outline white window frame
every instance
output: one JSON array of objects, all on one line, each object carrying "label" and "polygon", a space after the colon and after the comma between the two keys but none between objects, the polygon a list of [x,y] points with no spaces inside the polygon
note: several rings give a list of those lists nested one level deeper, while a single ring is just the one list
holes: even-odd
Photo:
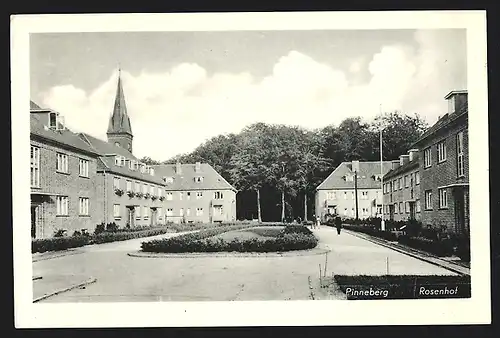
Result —
[{"label": "white window frame", "polygon": [[415,185],[419,185],[420,183],[420,174],[417,170],[417,172],[415,172]]},{"label": "white window frame", "polygon": [[446,161],[447,157],[446,150],[446,144],[445,140],[438,142],[436,148],[437,146],[437,163],[441,163]]},{"label": "white window frame", "polygon": [[166,215],[167,217],[171,217],[175,215],[174,214],[173,208],[167,208]]},{"label": "white window frame", "polygon": [[120,189],[120,182],[121,184],[120,180],[121,181],[119,177],[114,177],[113,180],[113,187],[116,191],[116,189]]},{"label": "white window frame", "polygon": [[127,191],[132,191],[132,181],[128,180],[126,182],[126,187]]},{"label": "white window frame", "polygon": [[147,206],[143,206],[143,219],[145,220],[149,220],[149,214],[150,212],[148,207]]},{"label": "white window frame", "polygon": [[409,186],[409,175],[405,175],[404,178],[404,182],[405,188],[408,188]]},{"label": "white window frame", "polygon": [[133,207],[135,208],[135,214],[136,220],[140,220],[141,218],[141,208],[142,207],[138,206]]},{"label": "white window frame", "polygon": [[69,173],[69,167],[68,163],[69,159],[68,155],[63,153],[57,152],[56,155],[56,171],[62,173]]},{"label": "white window frame", "polygon": [[84,216],[89,216],[89,198],[87,197],[80,197],[79,200],[79,215]]},{"label": "white window frame", "polygon": [[400,177],[399,180],[398,184],[399,190],[402,190],[403,188],[403,177]]},{"label": "white window frame", "polygon": [[80,158],[79,161],[79,176],[82,177],[88,178],[89,176],[89,160]]},{"label": "white window frame", "polygon": [[425,210],[431,210],[433,209],[432,200],[432,190],[427,190],[424,192],[425,202],[425,206],[424,204]]},{"label": "white window frame", "polygon": [[160,187],[157,188],[158,193],[158,197],[162,197],[163,193],[163,189]]},{"label": "white window frame", "polygon": [[40,148],[35,146],[31,146],[30,158],[30,168],[31,172],[30,173],[31,177],[30,182],[31,187],[39,188],[40,186]]},{"label": "white window frame", "polygon": [[183,217],[184,215],[184,210],[185,209],[181,208],[179,210],[179,216]]},{"label": "white window frame", "polygon": [[153,185],[151,185],[149,191],[150,189],[150,194],[153,196],[155,194],[155,190]]},{"label": "white window frame", "polygon": [[362,191],[361,199],[366,200],[368,199],[368,191]]},{"label": "white window frame", "polygon": [[457,151],[457,177],[464,177],[465,175],[464,160],[463,139],[464,133],[465,132],[462,131],[458,132],[456,137]]},{"label": "white window frame", "polygon": [[196,209],[196,216],[203,216],[203,208],[199,207]]},{"label": "white window frame", "polygon": [[409,208],[410,210],[409,203],[407,200],[405,203],[405,212],[408,213],[409,213]]},{"label": "white window frame", "polygon": [[424,169],[432,166],[432,149],[433,148],[429,147],[425,149],[424,150]]},{"label": "white window frame", "polygon": [[167,192],[166,195],[166,200],[172,201],[173,199],[173,193],[171,192]]},{"label": "white window frame", "polygon": [[347,200],[347,193],[348,192],[344,191],[344,200]]},{"label": "white window frame", "polygon": [[200,192],[200,191],[196,193],[196,199],[201,199],[203,196],[203,192]]},{"label": "white window frame", "polygon": [[439,208],[442,209],[447,209],[448,207],[448,198],[447,189],[445,188],[440,188],[438,189],[439,203]]},{"label": "white window frame", "polygon": [[188,208],[186,210],[186,216],[190,216],[190,210],[192,209]]},{"label": "white window frame", "polygon": [[140,183],[136,181],[135,183],[134,181],[134,192],[140,192],[141,190]]},{"label": "white window frame", "polygon": [[56,196],[56,215],[59,216],[68,216],[69,214],[68,210],[69,204],[69,197],[67,196]]},{"label": "white window frame", "polygon": [[114,219],[121,219],[121,205],[119,204],[114,204],[113,207],[113,215]]},{"label": "white window frame", "polygon": [[421,208],[420,199],[417,199],[415,205],[416,203],[416,211],[417,213],[421,212]]}]

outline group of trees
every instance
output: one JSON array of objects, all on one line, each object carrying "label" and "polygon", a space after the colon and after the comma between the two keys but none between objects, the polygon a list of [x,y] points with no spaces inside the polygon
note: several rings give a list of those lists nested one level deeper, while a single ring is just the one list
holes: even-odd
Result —
[{"label": "group of trees", "polygon": [[[348,118],[341,122],[339,126],[330,125],[320,129],[310,130],[295,126],[275,125],[256,123],[245,128],[238,134],[219,135],[210,139],[196,148],[193,152],[176,156],[163,163],[174,163],[178,161],[185,163],[192,163],[198,161],[208,163],[239,190],[237,202],[238,218],[256,218],[268,221],[280,220],[300,217],[306,220],[312,213],[314,189],[343,161],[380,161],[379,131],[383,127],[383,160],[392,160],[405,153],[427,127],[426,123],[417,115],[410,116],[397,111],[385,114],[371,122],[365,122],[359,117]],[[148,163],[156,163],[151,159],[147,158]]]}]

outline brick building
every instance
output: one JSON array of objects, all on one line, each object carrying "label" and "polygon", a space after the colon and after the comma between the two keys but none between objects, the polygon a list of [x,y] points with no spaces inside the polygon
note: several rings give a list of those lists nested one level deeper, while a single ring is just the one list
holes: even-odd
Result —
[{"label": "brick building", "polygon": [[398,160],[392,161],[392,169],[383,177],[384,211],[384,219],[398,221],[412,219],[420,220],[421,217],[420,191],[420,177],[419,166],[418,149],[410,149],[407,155],[401,155]]},{"label": "brick building", "polygon": [[[381,165],[380,162],[367,162],[354,161],[350,162],[342,162],[316,189],[315,204],[316,214],[324,221],[327,214],[338,215],[342,217],[351,218],[356,217],[356,191],[357,189],[358,211],[358,218],[363,218],[374,217],[380,215],[382,211],[382,202],[381,175],[386,173],[390,170],[392,165],[390,161],[384,161],[382,165],[383,169],[381,174]],[[355,191],[355,177],[357,177],[357,188]]]},{"label": "brick building", "polygon": [[448,102],[448,113],[441,117],[433,126],[429,128],[413,146],[420,149],[419,160],[421,184],[420,190],[422,203],[422,212],[421,219],[424,225],[429,225],[443,231],[466,235],[470,234],[469,221],[469,189],[468,142],[468,116],[467,91],[451,91],[445,98]]},{"label": "brick building", "polygon": [[101,211],[101,206],[97,193],[97,183],[94,179],[97,169],[98,154],[74,133],[66,128],[62,117],[58,112],[42,108],[30,101],[30,159],[31,213],[31,236],[36,239],[50,237],[58,230],[65,229],[70,236],[75,230],[88,229],[93,229]]},{"label": "brick building", "polygon": [[157,174],[162,177],[166,185],[166,221],[178,223],[184,222],[186,223],[201,222],[207,223],[220,222],[230,222],[236,220],[236,196],[237,190],[222,177],[213,167],[205,163],[183,164],[179,163],[173,164],[165,164],[152,166]]}]

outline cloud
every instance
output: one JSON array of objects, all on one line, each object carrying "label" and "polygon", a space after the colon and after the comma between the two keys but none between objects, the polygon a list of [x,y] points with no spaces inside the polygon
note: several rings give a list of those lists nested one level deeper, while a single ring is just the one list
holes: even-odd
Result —
[{"label": "cloud", "polygon": [[[122,69],[123,86],[134,135],[134,152],[138,157],[147,156],[163,161],[176,154],[189,152],[206,139],[222,133],[238,132],[247,125],[254,122],[280,123],[315,128],[338,123],[348,116],[362,116],[368,119],[378,115],[381,102],[385,111],[395,109],[411,112],[419,112],[431,122],[447,108],[443,96],[457,84],[457,74],[465,72],[464,45],[461,38],[445,33],[417,31],[415,37],[418,48],[408,45],[395,45],[381,46],[380,50],[368,59],[366,55],[357,57],[345,70],[317,61],[300,51],[291,51],[277,60],[270,74],[263,78],[257,78],[248,72],[208,74],[204,68],[194,63],[182,63],[163,73],[152,73],[144,72],[134,76]],[[43,95],[43,104],[61,112],[70,128],[87,132],[104,139],[116,92],[117,69],[107,81],[88,93],[71,85],[53,87]],[[370,77],[368,82],[354,85],[348,83],[352,72],[367,72]]]}]

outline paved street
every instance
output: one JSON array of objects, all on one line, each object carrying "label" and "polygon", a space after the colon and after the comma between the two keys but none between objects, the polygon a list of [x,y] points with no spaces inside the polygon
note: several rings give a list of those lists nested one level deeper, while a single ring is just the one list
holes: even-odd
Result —
[{"label": "paved street", "polygon": [[[249,300],[310,300],[309,277],[312,281],[313,288],[317,286],[319,277],[319,263],[324,269],[325,255],[312,255],[281,257],[208,257],[184,258],[148,258],[127,256],[128,252],[137,251],[145,238],[82,248],[83,253],[33,262],[34,275],[44,276],[44,280],[34,281],[34,297],[49,289],[46,281],[50,279],[63,281],[65,276],[73,276],[68,285],[78,278],[82,280],[96,278],[97,282],[86,286],[84,289],[76,289],[46,299],[41,302],[76,302],[159,301],[199,301],[203,300],[216,301]],[[328,255],[327,274],[359,274],[382,275],[387,273],[387,266],[390,274],[453,274],[452,272],[392,250],[344,232],[339,237],[334,228],[325,228],[313,230],[320,239],[320,247],[332,250]],[[157,237],[174,236],[168,234]]]}]

